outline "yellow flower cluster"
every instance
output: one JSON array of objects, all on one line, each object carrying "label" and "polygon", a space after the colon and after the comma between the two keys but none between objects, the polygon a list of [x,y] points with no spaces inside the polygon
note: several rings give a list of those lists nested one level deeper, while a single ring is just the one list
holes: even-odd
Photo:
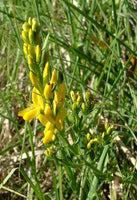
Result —
[{"label": "yellow flower cluster", "polygon": [[87,149],[90,149],[92,144],[98,143],[98,138],[95,138],[91,139],[91,134],[89,133],[86,135],[88,143],[87,144]]},{"label": "yellow flower cluster", "polygon": [[111,134],[114,128],[114,126],[113,125],[109,126],[107,125],[109,124],[105,124],[105,130],[102,134],[102,139],[105,139],[103,140],[108,141],[112,139],[112,138]]},{"label": "yellow flower cluster", "polygon": [[[63,131],[64,127],[64,120],[67,114],[66,108],[63,108],[66,92],[66,87],[64,83],[61,83],[58,87],[57,82],[57,73],[55,69],[52,71],[51,79],[49,78],[50,70],[49,61],[49,57],[47,52],[46,52],[43,57],[41,48],[41,38],[39,32],[40,28],[40,24],[38,24],[35,18],[29,18],[29,20],[23,24],[23,28],[22,35],[24,42],[23,50],[27,58],[30,71],[29,76],[33,86],[32,95],[32,103],[26,108],[18,113],[18,116],[23,117],[24,120],[29,121],[37,117],[41,123],[45,126],[43,143],[46,144],[54,141],[56,136],[57,130]],[[42,56],[44,59],[44,68],[42,69],[40,68],[43,63]],[[56,88],[58,89],[56,92]]]},{"label": "yellow flower cluster", "polygon": [[79,108],[80,105],[82,101],[82,98],[79,92],[76,93],[72,90],[70,93],[71,98],[73,103],[72,108],[73,110],[77,110],[75,109]]},{"label": "yellow flower cluster", "polygon": [[72,108],[74,111],[80,108],[81,107],[84,114],[89,114],[92,110],[95,104],[95,102],[94,98],[95,98],[90,92],[86,92],[85,99],[85,101],[81,94],[78,92],[76,93],[72,90],[70,93],[70,94],[73,104],[72,103]]}]

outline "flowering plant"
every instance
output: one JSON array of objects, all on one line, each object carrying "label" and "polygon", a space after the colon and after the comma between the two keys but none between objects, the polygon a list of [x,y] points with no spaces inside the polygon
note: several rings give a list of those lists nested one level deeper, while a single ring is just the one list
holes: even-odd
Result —
[{"label": "flowering plant", "polygon": [[[29,75],[31,82],[33,86],[32,93],[32,103],[28,107],[23,110],[19,111],[18,116],[23,117],[24,120],[29,121],[37,117],[42,125],[45,126],[43,143],[46,144],[51,142],[55,140],[56,136],[57,130],[62,131],[64,130],[64,120],[67,114],[66,108],[63,107],[64,102],[66,93],[66,87],[64,82],[57,86],[57,72],[54,68],[50,79],[50,74],[49,55],[47,51],[42,54],[40,31],[40,24],[34,19],[29,18],[28,22],[23,23],[23,27],[22,36],[24,41],[23,50],[26,56],[28,61],[29,71]],[[56,87],[58,89],[56,92]]]}]

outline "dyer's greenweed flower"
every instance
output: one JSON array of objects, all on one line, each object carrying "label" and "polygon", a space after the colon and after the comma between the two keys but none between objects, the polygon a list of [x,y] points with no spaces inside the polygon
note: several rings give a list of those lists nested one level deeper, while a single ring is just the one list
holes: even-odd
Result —
[{"label": "dyer's greenweed flower", "polygon": [[[28,107],[21,111],[19,111],[18,116],[23,117],[24,120],[29,121],[37,117],[43,126],[45,126],[43,144],[47,144],[55,140],[57,132],[57,130],[62,131],[64,130],[64,121],[67,114],[66,110],[63,106],[65,99],[66,91],[66,87],[64,83],[57,85],[57,73],[55,69],[53,70],[50,81],[49,79],[50,69],[49,60],[49,56],[48,52],[42,54],[41,45],[40,28],[40,24],[38,24],[35,18],[29,18],[28,22],[25,22],[22,27],[23,29],[22,33],[22,37],[24,42],[23,49],[24,53],[27,58],[28,64],[30,70],[29,77],[33,86],[32,95],[32,103]],[[46,154],[50,155],[52,149],[47,149]],[[40,69],[42,65],[45,65],[44,69]],[[56,88],[58,89],[56,92]]]},{"label": "dyer's greenweed flower", "polygon": [[23,117],[24,120],[28,121],[33,119],[38,116],[40,112],[44,110],[44,106],[43,99],[40,94],[38,90],[34,87],[32,93],[32,100],[33,104],[29,104],[31,105],[27,108],[21,111],[19,111],[18,116]]},{"label": "dyer's greenweed flower", "polygon": [[94,143],[98,143],[98,138],[93,138],[95,139],[92,139],[88,142],[87,147],[87,149],[90,149],[92,144]]}]

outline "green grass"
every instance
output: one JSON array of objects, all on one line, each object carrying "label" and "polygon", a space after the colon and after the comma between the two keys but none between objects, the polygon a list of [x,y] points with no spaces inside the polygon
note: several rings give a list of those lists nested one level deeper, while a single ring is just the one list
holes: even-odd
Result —
[{"label": "green grass", "polygon": [[[137,142],[137,74],[137,36],[136,29],[137,25],[136,12],[132,7],[128,1],[85,0],[67,1],[39,0],[17,1],[2,0],[0,3],[0,46],[1,50],[0,59],[0,164],[0,199],[38,199],[43,200],[48,199],[64,200],[107,199],[108,196],[111,200],[121,199],[119,195],[125,200],[137,200],[137,172],[136,174],[137,166],[135,160],[137,156],[136,150]],[[23,41],[21,35],[22,25],[30,17],[35,17],[41,25],[41,32],[42,42],[44,43],[48,34],[49,34],[45,50],[49,50],[51,69],[57,68],[58,75],[62,74],[67,88],[67,93],[65,103],[68,113],[65,123],[65,133],[58,134],[54,144],[56,146],[55,151],[50,158],[45,156],[44,152],[46,148],[42,142],[44,127],[35,119],[31,123],[25,122],[17,116],[18,112],[27,105],[30,100],[30,92],[32,87],[28,77],[28,68],[27,61],[22,50]],[[69,94],[71,90],[80,93],[82,99],[76,110],[72,110],[73,104]],[[85,95],[87,91],[91,91],[93,107],[82,113],[82,102],[85,102]],[[105,123],[115,126],[109,137],[102,138]],[[98,144],[92,144],[88,150],[86,137],[88,133],[92,133],[91,135],[92,139],[98,138]]]}]

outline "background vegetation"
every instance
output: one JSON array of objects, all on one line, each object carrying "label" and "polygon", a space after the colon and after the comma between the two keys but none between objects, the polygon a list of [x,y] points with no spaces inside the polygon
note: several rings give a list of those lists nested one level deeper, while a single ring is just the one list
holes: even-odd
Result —
[{"label": "background vegetation", "polygon": [[[136,162],[137,150],[137,60],[137,2],[129,0],[113,0],[109,1],[105,0],[77,0],[73,1],[61,0],[0,0],[0,47],[1,51],[0,58],[0,184],[0,199],[55,199],[59,200],[64,199],[113,199],[125,199],[123,200],[137,199],[137,166]],[[30,17],[35,17],[42,27],[41,34],[43,42],[49,33],[47,48],[50,55],[50,64],[52,69],[56,68],[62,75],[67,88],[67,92],[65,104],[68,110],[68,115],[66,121],[66,127],[64,135],[59,135],[57,139],[56,150],[50,158],[46,157],[44,153],[45,148],[42,142],[43,134],[43,127],[34,119],[30,124],[25,122],[17,116],[18,111],[28,104],[30,96],[31,85],[28,79],[28,69],[27,62],[22,50],[22,36],[21,38],[22,25]],[[84,100],[85,103],[85,92],[91,91],[92,97],[91,102],[93,106],[83,114],[81,105]],[[71,89],[80,93],[82,100],[75,110],[70,95]],[[108,138],[102,140],[102,135],[105,129],[106,123],[115,127]],[[88,150],[86,138],[89,132],[92,139],[98,138],[98,143],[92,145]]]}]

